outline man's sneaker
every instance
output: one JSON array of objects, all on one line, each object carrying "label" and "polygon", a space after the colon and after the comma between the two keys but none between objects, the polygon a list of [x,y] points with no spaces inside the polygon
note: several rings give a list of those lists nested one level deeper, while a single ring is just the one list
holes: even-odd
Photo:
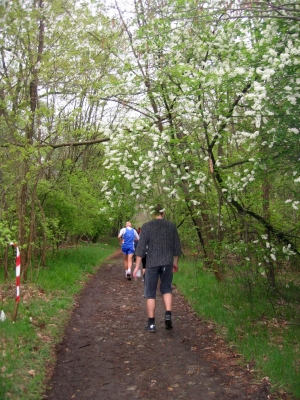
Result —
[{"label": "man's sneaker", "polygon": [[172,320],[171,315],[166,315],[165,318],[165,323],[166,329],[170,330],[173,329],[172,322]]},{"label": "man's sneaker", "polygon": [[155,324],[147,324],[145,328],[148,332],[155,333],[156,329]]},{"label": "man's sneaker", "polygon": [[131,280],[131,274],[127,273],[127,276],[126,276],[129,281]]}]

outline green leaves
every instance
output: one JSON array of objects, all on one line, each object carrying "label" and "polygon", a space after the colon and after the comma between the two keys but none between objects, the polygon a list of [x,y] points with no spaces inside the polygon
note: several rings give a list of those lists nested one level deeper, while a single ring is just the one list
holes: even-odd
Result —
[{"label": "green leaves", "polygon": [[[134,214],[139,206],[147,208],[152,199],[160,196],[170,207],[183,215],[188,211],[191,223],[200,240],[204,254],[211,248],[210,241],[232,236],[232,219],[241,219],[248,211],[247,221],[255,231],[268,223],[261,219],[267,215],[270,221],[286,221],[273,209],[288,210],[292,203],[295,208],[300,174],[297,162],[298,97],[299,83],[297,78],[299,37],[296,22],[288,20],[246,18],[249,10],[240,19],[218,2],[211,3],[211,7],[196,2],[171,0],[149,6],[138,0],[131,20],[119,8],[119,19],[105,16],[100,8],[86,4],[79,9],[72,1],[67,13],[60,0],[47,6],[42,14],[16,3],[20,13],[28,22],[33,15],[44,18],[45,30],[43,51],[38,45],[40,33],[37,23],[30,25],[30,35],[23,38],[23,32],[17,32],[17,20],[6,32],[5,42],[10,45],[17,34],[13,52],[5,54],[4,61],[8,60],[1,101],[3,112],[0,128],[8,148],[3,152],[9,160],[4,171],[6,184],[17,176],[9,171],[8,165],[16,165],[23,186],[20,190],[27,195],[21,221],[29,220],[45,211],[45,220],[59,219],[64,230],[73,234],[85,231],[91,234],[106,225],[114,225]],[[268,214],[262,195],[266,196],[266,173],[274,186],[268,192]],[[86,146],[86,140],[94,141],[104,136],[110,139],[109,143]],[[14,190],[7,190],[6,197],[14,198]],[[81,214],[76,224],[71,216]],[[29,212],[31,201],[35,204],[34,211]],[[294,226],[287,223],[286,232]],[[55,210],[51,215],[51,200]],[[7,13],[7,24],[12,16]]]}]

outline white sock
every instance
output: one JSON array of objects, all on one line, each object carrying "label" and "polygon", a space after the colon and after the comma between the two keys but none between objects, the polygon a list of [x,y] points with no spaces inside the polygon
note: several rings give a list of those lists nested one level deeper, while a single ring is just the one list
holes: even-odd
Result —
[{"label": "white sock", "polygon": [[127,273],[130,274],[131,274],[131,269],[128,269]]}]

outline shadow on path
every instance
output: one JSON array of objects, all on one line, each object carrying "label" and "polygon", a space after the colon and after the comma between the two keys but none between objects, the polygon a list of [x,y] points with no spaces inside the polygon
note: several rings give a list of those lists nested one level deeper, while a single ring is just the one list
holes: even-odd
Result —
[{"label": "shadow on path", "polygon": [[215,334],[213,326],[203,322],[199,319],[175,288],[173,300],[173,331],[167,331],[164,327],[164,311],[162,298],[158,294],[156,314],[156,333],[148,333],[144,328],[147,320],[142,280],[128,281],[124,278],[121,254],[119,254],[103,265],[87,284],[80,296],[73,311],[62,342],[57,348],[57,364],[52,377],[49,391],[45,394],[44,399],[55,400],[86,400],[94,399],[98,400],[139,399],[145,400],[168,399],[201,400],[256,399],[272,399],[268,393],[267,382],[256,383],[250,371],[238,365],[239,356],[227,349],[224,341]]}]

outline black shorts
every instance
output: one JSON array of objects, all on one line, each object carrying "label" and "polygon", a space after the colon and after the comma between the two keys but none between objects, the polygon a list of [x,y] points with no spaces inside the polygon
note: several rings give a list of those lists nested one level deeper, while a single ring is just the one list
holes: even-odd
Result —
[{"label": "black shorts", "polygon": [[146,259],[147,255],[144,255],[146,256],[142,258],[142,268],[145,269],[146,267]]},{"label": "black shorts", "polygon": [[148,299],[155,299],[156,295],[157,285],[160,277],[160,291],[162,295],[169,293],[172,293],[173,266],[174,265],[168,265],[166,266],[162,266],[146,268],[145,274],[144,297]]}]

